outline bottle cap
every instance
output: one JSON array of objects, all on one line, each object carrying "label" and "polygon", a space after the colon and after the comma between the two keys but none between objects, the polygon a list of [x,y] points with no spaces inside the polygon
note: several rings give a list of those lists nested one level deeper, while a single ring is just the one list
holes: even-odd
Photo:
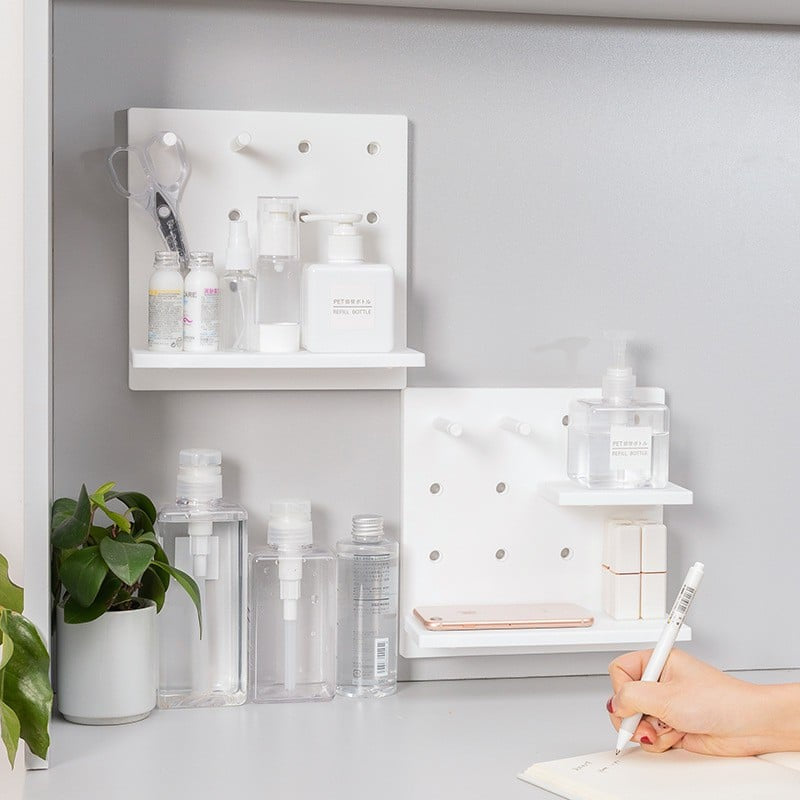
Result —
[{"label": "bottle cap", "polygon": [[189,254],[189,261],[188,265],[189,269],[206,269],[213,270],[214,268],[213,253],[209,251],[196,251]]},{"label": "bottle cap", "polygon": [[297,219],[298,197],[275,197],[263,196],[258,198],[258,221],[259,255],[280,257],[297,258],[299,253],[299,239]]},{"label": "bottle cap", "polygon": [[265,353],[292,353],[300,351],[300,323],[263,323],[259,325],[259,351]]},{"label": "bottle cap", "polygon": [[377,539],[382,537],[384,530],[384,521],[382,516],[373,514],[362,514],[356,515],[352,518],[352,535],[361,538]]},{"label": "bottle cap", "polygon": [[241,218],[241,213],[235,209],[229,213],[229,233],[226,253],[225,268],[229,271],[245,271],[250,269],[252,261],[249,234],[247,221]]},{"label": "bottle cap", "polygon": [[632,401],[637,379],[627,359],[627,344],[633,337],[633,332],[617,330],[604,332],[604,337],[612,342],[612,361],[603,378],[602,387],[602,398],[615,405],[623,405]]},{"label": "bottle cap", "polygon": [[173,251],[156,251],[154,255],[154,267],[157,269],[179,269],[180,265],[178,253]]},{"label": "bottle cap", "polygon": [[178,499],[205,502],[222,498],[222,477],[221,472],[222,455],[220,450],[195,448],[180,450],[176,495]]},{"label": "bottle cap", "polygon": [[295,499],[288,499],[270,503],[270,512],[267,533],[268,544],[283,550],[294,550],[309,546],[313,543],[313,528],[311,518],[311,504],[309,500]]}]

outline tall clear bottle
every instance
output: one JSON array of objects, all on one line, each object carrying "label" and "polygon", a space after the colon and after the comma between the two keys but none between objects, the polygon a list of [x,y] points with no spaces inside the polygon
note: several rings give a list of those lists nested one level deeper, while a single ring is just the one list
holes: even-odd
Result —
[{"label": "tall clear bottle", "polygon": [[220,282],[222,310],[222,326],[221,339],[222,349],[226,351],[251,351],[257,349],[255,309],[256,305],[256,278],[251,269],[252,260],[247,221],[241,218],[241,213],[237,210],[232,210],[229,214],[229,234],[225,265],[225,272]]},{"label": "tall clear bottle", "polygon": [[259,327],[259,349],[263,352],[297,352],[300,348],[301,297],[301,284],[302,272],[299,258],[298,197],[258,197],[258,233],[259,245],[257,267],[257,303],[256,314]]},{"label": "tall clear bottle", "polygon": [[249,611],[250,633],[250,695],[253,702],[290,702],[333,699],[335,687],[335,558],[329,550],[314,548],[310,502],[305,500],[286,500],[271,503],[266,551],[251,555]]},{"label": "tall clear bottle", "polygon": [[202,638],[199,629],[196,611],[186,593],[171,581],[164,607],[158,617],[159,637],[159,677],[158,706],[164,708],[240,705],[246,701],[246,591],[247,513],[242,507],[225,501],[222,496],[221,451],[211,449],[186,449],[180,451],[176,503],[160,509],[157,520],[158,537],[171,563],[193,577],[200,591],[202,614]]},{"label": "tall clear bottle", "polygon": [[398,543],[384,535],[383,518],[377,515],[358,515],[353,517],[352,537],[337,542],[337,694],[354,697],[382,697],[395,693],[397,688],[398,612],[397,600],[399,551]]}]

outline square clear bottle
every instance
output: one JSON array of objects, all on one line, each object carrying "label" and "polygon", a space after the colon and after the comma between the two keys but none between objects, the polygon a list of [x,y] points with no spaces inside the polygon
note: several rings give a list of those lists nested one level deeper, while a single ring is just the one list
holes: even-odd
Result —
[{"label": "square clear bottle", "polygon": [[302,500],[288,500],[271,503],[266,550],[250,555],[249,635],[250,700],[258,703],[316,701],[331,700],[335,692],[335,557],[329,550],[314,548],[310,502]]},{"label": "square clear bottle", "polygon": [[629,333],[620,332],[609,335],[613,342],[613,362],[603,378],[601,399],[580,399],[573,402],[569,410],[568,441],[568,475],[573,481],[590,488],[664,488],[668,482],[669,468],[669,409],[662,403],[640,402],[634,399],[636,378],[627,362],[626,352]]},{"label": "square clear bottle", "polygon": [[176,503],[162,508],[157,517],[157,536],[171,564],[193,577],[199,588],[203,629],[201,638],[196,611],[189,597],[172,579],[163,608],[157,618],[159,637],[159,673],[158,706],[162,708],[185,708],[244,704],[247,696],[246,647],[246,589],[247,511],[222,499],[221,453],[217,450],[189,449],[180,451]]}]

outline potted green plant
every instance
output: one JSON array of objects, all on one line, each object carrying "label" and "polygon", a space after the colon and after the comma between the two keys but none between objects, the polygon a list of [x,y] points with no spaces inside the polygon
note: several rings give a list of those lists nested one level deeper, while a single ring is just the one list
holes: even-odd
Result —
[{"label": "potted green plant", "polygon": [[24,740],[33,753],[44,760],[50,744],[48,728],[53,695],[49,675],[49,655],[36,627],[23,614],[23,590],[9,579],[7,559],[0,554],[0,735],[13,768],[20,739]]},{"label": "potted green plant", "polygon": [[[157,688],[157,640],[155,617],[163,606],[172,579],[185,590],[196,607],[202,636],[201,603],[198,587],[193,578],[171,565],[155,534],[156,507],[143,493],[115,491],[115,483],[106,483],[90,495],[83,485],[77,499],[61,498],[53,502],[51,522],[52,586],[56,615],[57,701],[59,710],[67,720],[84,724],[120,724],[145,718],[155,705]],[[108,525],[97,524],[103,515]]]}]

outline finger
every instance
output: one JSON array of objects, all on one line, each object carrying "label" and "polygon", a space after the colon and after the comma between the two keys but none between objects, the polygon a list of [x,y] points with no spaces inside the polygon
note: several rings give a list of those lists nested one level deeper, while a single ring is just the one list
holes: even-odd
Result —
[{"label": "finger", "polygon": [[636,742],[641,742],[645,740],[651,743],[655,743],[659,737],[657,732],[653,726],[644,718],[640,722],[635,731],[632,740]]},{"label": "finger", "polygon": [[660,719],[651,715],[645,716],[645,718],[655,730],[656,734],[660,736],[672,730],[672,726]]},{"label": "finger", "polygon": [[652,650],[645,650],[625,654],[613,660],[609,666],[609,673],[614,693],[616,694],[624,683],[632,681],[639,681],[652,654]]},{"label": "finger", "polygon": [[651,745],[644,741],[640,741],[641,748],[649,752],[663,752],[674,747],[679,746],[685,734],[682,731],[672,730],[661,736],[656,736],[656,738],[651,740]]},{"label": "finger", "polygon": [[649,715],[662,719],[668,716],[666,712],[671,691],[667,685],[656,682],[629,681],[621,685],[618,692],[614,696],[611,701],[614,712],[617,716],[626,717],[638,713]]}]

